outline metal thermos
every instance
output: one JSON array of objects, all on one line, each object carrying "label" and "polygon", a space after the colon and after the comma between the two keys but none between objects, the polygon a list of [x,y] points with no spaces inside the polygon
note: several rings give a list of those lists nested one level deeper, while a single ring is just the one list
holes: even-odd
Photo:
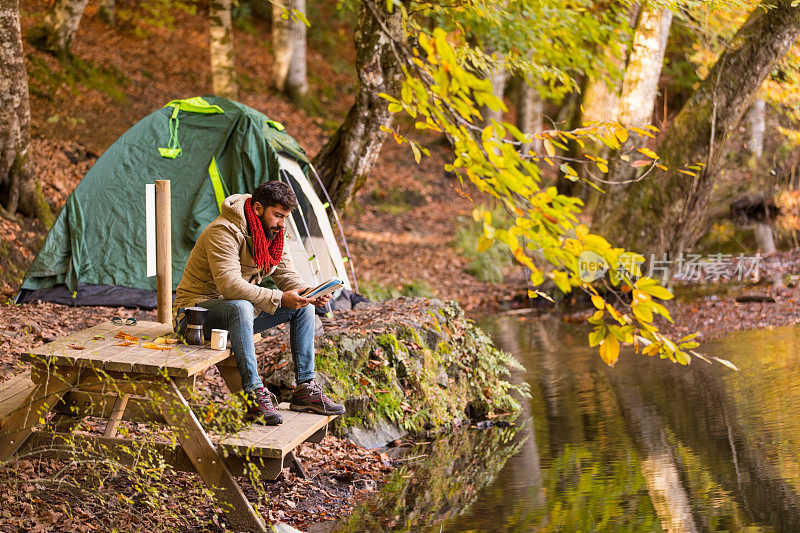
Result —
[{"label": "metal thermos", "polygon": [[189,307],[185,309],[187,320],[187,329],[185,333],[185,340],[187,344],[194,345],[204,345],[203,328],[208,310],[200,307]]}]

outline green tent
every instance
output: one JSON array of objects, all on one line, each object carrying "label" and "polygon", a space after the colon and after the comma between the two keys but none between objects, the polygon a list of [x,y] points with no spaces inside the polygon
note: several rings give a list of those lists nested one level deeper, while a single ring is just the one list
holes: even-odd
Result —
[{"label": "green tent", "polygon": [[271,179],[281,179],[291,184],[300,202],[289,226],[293,257],[299,271],[309,282],[338,277],[350,288],[342,258],[323,206],[308,180],[309,162],[303,150],[281,125],[247,106],[214,95],[173,101],[140,121],[120,137],[96,162],[70,196],[27,273],[17,298],[17,302],[46,301],[78,305],[121,305],[133,307],[155,307],[156,278],[146,275],[146,235],[145,186],[163,178],[171,181],[173,291],[177,287],[190,251],[202,231],[219,213],[219,205],[228,194],[251,192],[258,184]]}]

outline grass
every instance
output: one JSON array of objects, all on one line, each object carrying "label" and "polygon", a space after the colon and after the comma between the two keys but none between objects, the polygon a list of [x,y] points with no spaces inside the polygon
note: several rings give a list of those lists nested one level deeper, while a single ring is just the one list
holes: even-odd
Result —
[{"label": "grass", "polygon": [[359,283],[359,290],[362,295],[373,301],[382,301],[404,297],[425,297],[429,298],[434,296],[432,289],[426,282],[420,281],[415,281],[395,286],[387,285],[372,281],[368,281]]}]

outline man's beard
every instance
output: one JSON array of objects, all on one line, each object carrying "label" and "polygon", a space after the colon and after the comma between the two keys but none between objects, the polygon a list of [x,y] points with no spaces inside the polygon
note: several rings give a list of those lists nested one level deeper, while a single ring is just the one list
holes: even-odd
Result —
[{"label": "man's beard", "polygon": [[267,239],[272,240],[278,235],[281,230],[281,228],[277,226],[270,228],[266,231],[265,232]]}]

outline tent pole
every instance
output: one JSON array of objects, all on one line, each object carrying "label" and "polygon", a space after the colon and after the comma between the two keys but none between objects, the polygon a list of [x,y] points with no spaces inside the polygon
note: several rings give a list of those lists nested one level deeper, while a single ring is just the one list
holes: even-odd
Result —
[{"label": "tent pole", "polygon": [[346,259],[350,264],[353,280],[353,289],[358,295],[358,285],[354,265],[344,233],[343,228],[339,219],[338,214],[329,195],[316,170],[309,161],[309,167],[314,175],[320,188],[325,195],[328,205],[332,212],[334,219],[337,224],[342,241],[345,249]]},{"label": "tent pole", "polygon": [[163,324],[171,324],[172,306],[172,271],[171,260],[172,256],[171,241],[171,203],[170,180],[155,180],[156,208],[156,262],[157,284],[157,313],[158,321]]}]

